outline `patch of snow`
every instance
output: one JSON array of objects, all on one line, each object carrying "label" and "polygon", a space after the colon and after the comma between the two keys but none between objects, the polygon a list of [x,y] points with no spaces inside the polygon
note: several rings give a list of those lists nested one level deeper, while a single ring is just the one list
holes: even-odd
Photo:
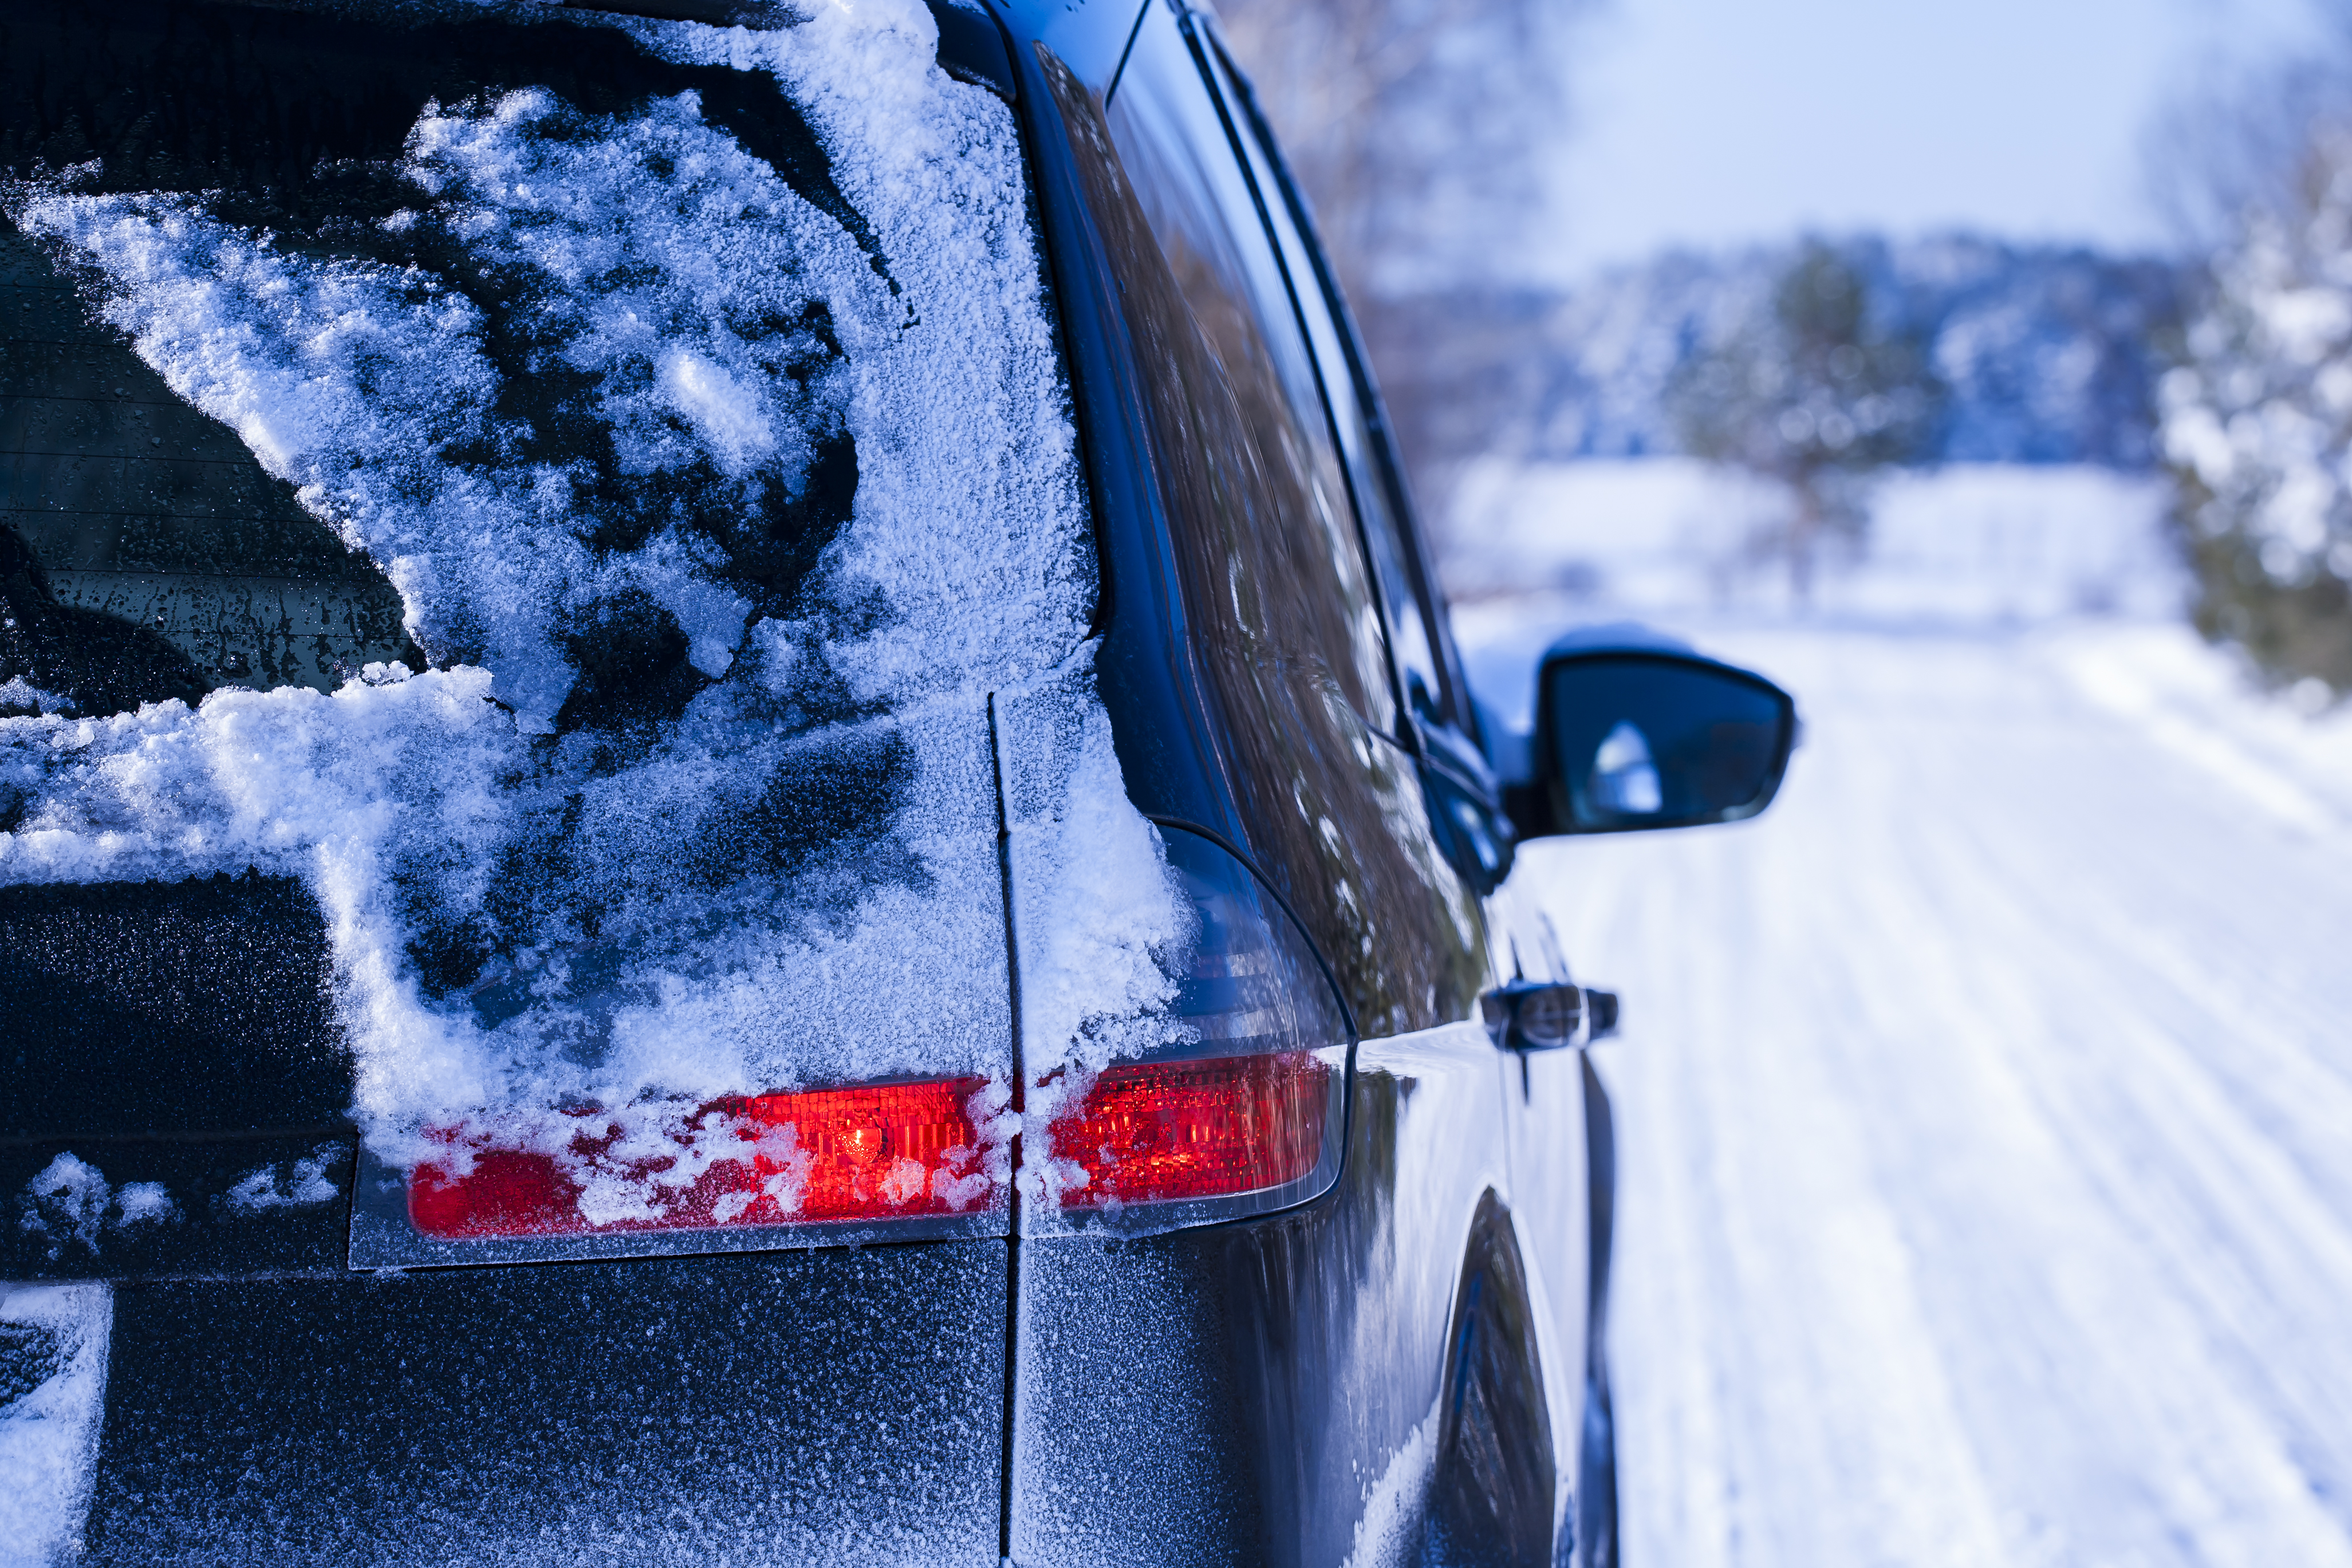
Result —
[{"label": "patch of snow", "polygon": [[1090,646],[1060,684],[1026,692],[1000,706],[1015,935],[1020,967],[1023,1039],[1032,1044],[1031,1081],[1021,1120],[1024,1167],[1021,1178],[1032,1226],[1051,1226],[1062,1194],[1087,1180],[1080,1164],[1053,1153],[1053,1124],[1076,1110],[1110,1060],[1192,1040],[1197,1033],[1171,1016],[1198,918],[1170,862],[1159,830],[1128,805],[1107,713],[1091,700]]},{"label": "patch of snow", "polygon": [[1022,1029],[1024,1039],[1051,1044],[1075,1042],[1078,1060],[1097,1071],[1111,1060],[1168,1042],[1170,1025],[1160,1016],[1176,998],[1177,984],[1153,958],[1153,948],[1190,938],[1194,916],[1171,868],[1159,830],[1128,806],[1108,715],[1097,705],[1066,702],[1058,705],[1076,729],[1075,752],[1055,780],[1062,797],[1012,826],[1015,931],[1022,934]]},{"label": "patch of snow", "polygon": [[[772,77],[814,130],[889,272],[683,94],[596,117],[530,88],[484,104],[422,107],[401,169],[416,197],[384,230],[427,233],[530,301],[513,321],[535,363],[584,387],[565,413],[597,426],[630,489],[667,483],[694,503],[614,542],[587,462],[551,455],[502,398],[484,312],[454,275],[289,244],[220,217],[204,196],[18,191],[10,216],[101,279],[104,315],[179,395],[221,422],[400,589],[427,672],[372,666],[337,692],[233,690],[107,717],[0,720],[0,780],[26,803],[17,831],[0,835],[0,881],[174,878],[254,867],[304,879],[328,917],[337,1006],[357,1058],[357,1110],[371,1150],[401,1167],[441,1152],[426,1128],[499,1121],[529,1142],[560,1105],[646,1106],[652,1122],[718,1095],[904,1075],[1006,1077],[1011,1037],[987,707],[990,696],[1050,689],[1100,744],[1070,753],[1064,809],[1028,831],[1039,867],[1111,854],[1122,874],[1090,902],[1028,904],[1044,971],[1028,1057],[1039,1068],[1155,995],[1151,951],[1175,934],[1153,835],[1125,798],[1090,682],[1066,675],[1092,613],[1092,543],[1009,111],[936,68],[934,24],[918,0],[866,0],[769,31],[569,15],[546,26],[615,26],[658,56]],[[766,602],[729,570],[736,541],[709,518],[765,518],[806,499],[821,448],[855,443],[855,509],[793,595]],[[686,694],[648,721],[596,717],[583,650],[668,626],[686,641]],[[599,1214],[629,1215],[634,1199],[591,1185]]]},{"label": "patch of snow", "polygon": [[45,1168],[27,1182],[20,1204],[20,1225],[23,1230],[50,1237],[54,1249],[68,1240],[92,1250],[97,1250],[112,1192],[100,1170],[68,1151],[60,1153]]},{"label": "patch of snow", "polygon": [[328,1173],[345,1155],[342,1145],[322,1142],[310,1155],[293,1161],[262,1165],[237,1179],[222,1197],[227,1210],[239,1215],[254,1215],[281,1208],[323,1204],[336,1198],[338,1188]]},{"label": "patch of snow", "polygon": [[10,1399],[0,1390],[0,1568],[45,1568],[79,1559],[96,1463],[112,1321],[111,1289],[102,1283],[0,1286],[0,1353],[39,1364],[9,1368],[33,1385]]},{"label": "patch of snow", "polygon": [[20,676],[0,682],[0,711],[19,710],[47,714],[69,711],[72,706],[70,699],[36,688]]},{"label": "patch of snow", "polygon": [[178,1217],[177,1206],[162,1183],[126,1183],[115,1193],[116,1215],[112,1222],[117,1227],[127,1229],[147,1224],[166,1221]]},{"label": "patch of snow", "polygon": [[1435,1462],[1440,1411],[1434,1403],[1426,1417],[1413,1427],[1405,1440],[1391,1457],[1378,1479],[1368,1489],[1344,1568],[1408,1568],[1423,1547],[1421,1527]]},{"label": "patch of snow", "polygon": [[23,1231],[47,1238],[52,1258],[61,1256],[67,1244],[76,1245],[94,1254],[100,1250],[101,1233],[109,1229],[120,1231],[177,1218],[180,1211],[162,1184],[129,1183],[118,1187],[110,1185],[98,1168],[70,1152],[63,1152],[26,1184],[18,1201],[18,1226]]}]

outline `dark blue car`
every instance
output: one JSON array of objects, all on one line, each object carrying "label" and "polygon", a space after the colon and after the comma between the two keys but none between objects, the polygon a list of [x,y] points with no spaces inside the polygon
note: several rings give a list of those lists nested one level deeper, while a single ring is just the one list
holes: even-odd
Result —
[{"label": "dark blue car", "polygon": [[813,0],[807,7],[635,0],[608,11],[507,0],[24,0],[0,26],[0,1558],[120,1563],[1614,1563],[1614,1475],[1604,1336],[1613,1173],[1609,1101],[1581,1047],[1615,1027],[1616,997],[1578,986],[1510,865],[1528,837],[1725,822],[1769,804],[1795,736],[1785,694],[1664,639],[1621,629],[1563,638],[1538,671],[1533,733],[1481,731],[1365,361],[1301,200],[1210,16],[1158,0]]}]

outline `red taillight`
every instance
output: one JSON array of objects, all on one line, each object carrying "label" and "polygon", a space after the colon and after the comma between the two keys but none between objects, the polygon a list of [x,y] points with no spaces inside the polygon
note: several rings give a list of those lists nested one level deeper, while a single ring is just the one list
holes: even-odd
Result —
[{"label": "red taillight", "polygon": [[1332,1068],[1309,1053],[1299,1053],[1142,1063],[1111,1068],[1100,1074],[1076,1111],[1052,1125],[1053,1156],[1076,1163],[1087,1174],[1083,1184],[1061,1184],[1064,1207],[1219,1197],[1284,1187],[1308,1175],[1323,1155]]},{"label": "red taillight", "polygon": [[[968,1212],[984,1201],[1004,1173],[987,1170],[974,1102],[988,1088],[983,1079],[961,1079],[713,1100],[685,1114],[658,1109],[552,1114],[526,1126],[491,1121],[445,1128],[434,1136],[451,1149],[448,1160],[418,1164],[408,1180],[407,1214],[417,1233],[446,1241],[869,1221]],[[1307,1052],[1127,1064],[1101,1072],[1074,1110],[1052,1123],[1052,1159],[1078,1170],[1055,1183],[1066,1209],[1270,1194],[1307,1177],[1325,1156],[1334,1068]]]},{"label": "red taillight", "polygon": [[971,1104],[986,1080],[961,1079],[721,1099],[683,1115],[591,1113],[560,1118],[526,1139],[505,1136],[497,1127],[447,1129],[437,1135],[454,1150],[448,1164],[423,1163],[411,1173],[407,1194],[410,1222],[426,1237],[458,1239],[871,1220],[968,1211],[991,1191]]}]

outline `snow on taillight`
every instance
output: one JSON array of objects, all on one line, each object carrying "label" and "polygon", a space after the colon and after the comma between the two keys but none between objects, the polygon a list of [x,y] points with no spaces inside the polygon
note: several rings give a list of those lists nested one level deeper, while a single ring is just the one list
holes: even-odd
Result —
[{"label": "snow on taillight", "polygon": [[[1318,1197],[1336,1184],[1344,1154],[1351,1027],[1342,1001],[1309,941],[1286,906],[1234,851],[1202,833],[1164,822],[1158,826],[1174,886],[1190,905],[1189,932],[1180,947],[1154,956],[1172,984],[1165,1008],[1146,1020],[1154,1038],[1128,1052],[1049,1068],[1029,1081],[1023,1114],[1022,1227],[1039,1233],[1101,1230],[1135,1236],[1265,1214]],[[1057,977],[1041,967],[1030,987],[1051,995]]]},{"label": "snow on taillight", "polygon": [[1145,1062],[1108,1068],[1097,1077],[1076,1110],[1053,1125],[1054,1153],[1083,1171],[1083,1184],[1060,1183],[1065,1208],[1221,1197],[1286,1187],[1310,1175],[1323,1156],[1333,1068],[1307,1053]]},{"label": "snow on taillight", "polygon": [[879,1220],[966,1212],[992,1192],[981,1132],[986,1080],[963,1079],[719,1099],[685,1112],[569,1112],[541,1119],[522,1135],[499,1121],[444,1127],[429,1135],[450,1152],[409,1173],[407,1216],[419,1234],[445,1241]]},{"label": "snow on taillight", "polygon": [[[1177,825],[1161,826],[1161,845],[1192,915],[1183,942],[1153,960],[1172,983],[1160,1009],[1105,1026],[1122,1051],[1044,1050],[1017,1105],[1011,1074],[559,1110],[507,1108],[449,1119],[388,1159],[362,1143],[350,1256],[356,1268],[460,1265],[821,1247],[876,1241],[1099,1232],[1139,1236],[1266,1214],[1318,1198],[1337,1184],[1345,1154],[1352,1026],[1336,986],[1288,909],[1230,848]],[[1039,967],[1024,973],[1029,994],[1052,994],[1070,978]]]}]

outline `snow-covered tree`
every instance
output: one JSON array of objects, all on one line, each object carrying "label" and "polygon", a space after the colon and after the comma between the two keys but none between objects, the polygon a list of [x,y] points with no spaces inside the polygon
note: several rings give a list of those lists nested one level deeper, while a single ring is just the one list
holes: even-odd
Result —
[{"label": "snow-covered tree", "polygon": [[1931,363],[1929,336],[1900,312],[1899,301],[1876,299],[1870,276],[1826,242],[1809,241],[1793,257],[1765,303],[1713,349],[1685,363],[1665,393],[1685,451],[1742,469],[1786,487],[1788,512],[1757,540],[1759,552],[1785,560],[1795,596],[1806,599],[1820,551],[1828,538],[1857,542],[1866,523],[1869,480],[1879,469],[1927,458],[1946,394]]},{"label": "snow-covered tree", "polygon": [[2210,263],[2206,294],[2186,331],[2182,360],[2159,384],[2162,452],[2177,481],[2177,519],[2200,588],[2194,616],[2207,636],[2240,645],[2274,678],[2322,679],[2337,694],[2352,689],[2352,120],[2336,115],[2314,120],[2284,177],[2252,186]]}]

